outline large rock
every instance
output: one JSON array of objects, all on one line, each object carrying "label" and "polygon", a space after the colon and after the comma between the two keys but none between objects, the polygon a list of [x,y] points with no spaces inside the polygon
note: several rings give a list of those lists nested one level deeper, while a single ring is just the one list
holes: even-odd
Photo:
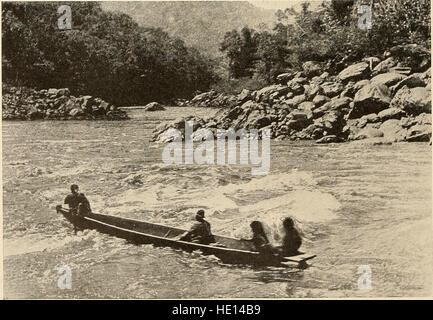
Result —
[{"label": "large rock", "polygon": [[331,99],[323,95],[318,95],[316,96],[315,96],[312,102],[314,103],[316,107],[320,107],[329,101]]},{"label": "large rock", "polygon": [[380,119],[377,114],[373,113],[370,114],[366,115],[365,115],[358,119],[357,122],[356,126],[360,128],[362,128],[366,126],[367,124],[372,123],[376,123],[380,121]]},{"label": "large rock", "polygon": [[416,124],[408,129],[408,132],[406,137],[406,141],[411,142],[428,142],[431,140],[432,134],[432,127],[430,123],[430,125],[426,125]]},{"label": "large rock", "polygon": [[295,76],[295,72],[291,71],[292,72],[288,72],[281,74],[279,74],[276,79],[281,84],[287,83],[290,80]]},{"label": "large rock", "polygon": [[344,88],[342,84],[338,82],[325,82],[321,84],[322,89],[323,87],[324,95],[326,95],[326,96],[331,98],[337,96],[342,92]]},{"label": "large rock", "polygon": [[391,54],[399,59],[403,63],[410,67],[414,72],[420,72],[424,71],[430,67],[431,63],[431,54],[429,49],[418,44],[404,44],[398,45],[393,47],[389,50]]},{"label": "large rock", "polygon": [[384,135],[384,134],[381,130],[371,127],[367,127],[361,130],[355,135],[354,140],[359,140],[372,138],[383,137]]},{"label": "large rock", "polygon": [[288,127],[293,130],[301,130],[306,127],[312,123],[312,121],[307,112],[300,111],[294,110],[287,116],[286,121]]},{"label": "large rock", "polygon": [[324,90],[323,89],[320,85],[312,83],[313,84],[308,85],[304,85],[304,93],[306,97],[306,99],[310,101],[313,100],[316,95],[322,95],[324,94]]},{"label": "large rock", "polygon": [[307,61],[302,65],[303,71],[306,76],[310,78],[321,74],[321,67],[319,63],[317,62],[311,61]]},{"label": "large rock", "polygon": [[405,141],[407,134],[407,129],[402,127],[400,121],[396,119],[392,119],[385,121],[380,127],[380,131],[382,131],[387,141],[396,142],[401,141]]},{"label": "large rock", "polygon": [[425,81],[427,80],[424,74],[418,73],[416,73],[406,77],[393,86],[392,85],[391,90],[394,94],[399,91],[402,87],[406,86],[409,88],[421,87],[425,87],[427,82]]},{"label": "large rock", "polygon": [[273,94],[277,93],[277,96],[274,97],[281,96],[287,94],[290,90],[288,86],[280,85],[272,85],[261,89],[256,92],[255,100],[258,102],[268,102],[269,98],[270,95]]},{"label": "large rock", "polygon": [[379,63],[373,70],[373,75],[384,73],[388,72],[391,68],[396,66],[398,62],[395,58],[391,57],[390,57],[385,60]]},{"label": "large rock", "polygon": [[253,110],[248,116],[246,121],[244,123],[244,128],[250,129],[254,128],[255,129],[259,129],[271,124],[271,120],[270,117],[263,113],[258,110]]},{"label": "large rock", "polygon": [[406,114],[402,109],[396,108],[390,108],[380,111],[377,116],[381,122],[383,122],[390,119],[400,119],[406,115]]},{"label": "large rock", "polygon": [[335,135],[328,135],[316,140],[317,145],[318,144],[335,143],[343,142],[343,140],[342,138]]},{"label": "large rock", "polygon": [[364,62],[360,62],[360,63],[355,64],[348,67],[342,71],[338,74],[338,78],[342,80],[342,81],[357,80],[363,79],[367,77],[370,73],[369,64],[368,64]]},{"label": "large rock", "polygon": [[348,116],[349,119],[358,118],[364,115],[372,113],[377,113],[385,109],[387,109],[391,101],[390,92],[387,86],[383,85],[367,84],[359,90],[356,94],[354,98],[354,103],[353,108],[350,112]]},{"label": "large rock", "polygon": [[399,73],[394,72],[392,73],[386,73],[380,74],[374,77],[370,80],[371,84],[385,85],[389,87],[390,87],[396,84],[400,81],[407,77]]},{"label": "large rock", "polygon": [[353,85],[353,89],[357,92],[358,91],[362,88],[368,84],[370,84],[370,80],[364,79],[366,80],[361,80],[357,82]]},{"label": "large rock", "polygon": [[145,106],[144,111],[161,111],[165,110],[164,106],[160,104],[157,102],[152,102],[150,103],[149,103]]},{"label": "large rock", "polygon": [[239,103],[243,103],[251,99],[251,91],[246,89],[243,89],[239,95],[238,94],[237,99]]},{"label": "large rock", "polygon": [[70,116],[74,117],[79,116],[84,114],[83,110],[78,108],[74,108],[76,109],[72,109],[69,113]]},{"label": "large rock", "polygon": [[392,100],[391,107],[403,109],[407,114],[412,115],[417,115],[421,113],[431,113],[431,91],[424,87],[409,88],[405,86],[398,91]]},{"label": "large rock", "polygon": [[334,110],[345,113],[349,111],[350,105],[352,99],[351,99],[347,97],[342,97],[344,98],[337,98],[330,101],[326,103],[322,106],[313,110],[313,114],[314,118],[316,118],[320,117],[327,112]]}]

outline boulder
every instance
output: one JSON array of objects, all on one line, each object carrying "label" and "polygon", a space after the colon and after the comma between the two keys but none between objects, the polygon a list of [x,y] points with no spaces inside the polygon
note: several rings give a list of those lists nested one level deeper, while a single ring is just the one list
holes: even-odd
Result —
[{"label": "boulder", "polygon": [[192,133],[192,139],[194,142],[208,140],[212,140],[214,137],[213,131],[207,128],[201,128]]},{"label": "boulder", "polygon": [[345,85],[345,86],[344,90],[341,92],[340,97],[346,97],[353,98],[356,93],[359,90],[354,87],[355,83],[351,81]]},{"label": "boulder", "polygon": [[364,115],[372,113],[377,113],[385,109],[387,109],[391,101],[390,92],[387,86],[383,85],[367,84],[359,90],[356,94],[354,98],[354,102],[353,107],[348,116],[349,119],[358,118]]},{"label": "boulder", "polygon": [[272,123],[270,117],[263,113],[258,110],[253,110],[248,116],[246,121],[244,122],[243,127],[245,128],[252,129],[250,128],[258,129],[262,128]]},{"label": "boulder", "polygon": [[298,111],[294,110],[287,116],[286,121],[288,128],[292,129],[293,130],[301,130],[311,124],[312,122],[310,118],[306,112]]},{"label": "boulder", "polygon": [[430,114],[423,113],[414,118],[415,123],[422,125],[431,125],[432,123],[432,115]]},{"label": "boulder", "polygon": [[301,95],[296,96],[291,99],[283,101],[289,106],[294,107],[295,107],[302,103],[302,102],[306,101],[306,96],[303,94]]},{"label": "boulder", "polygon": [[333,143],[335,143],[343,142],[343,139],[335,135],[328,135],[316,140],[317,145],[318,144]]},{"label": "boulder", "polygon": [[269,96],[274,93],[277,93],[277,96],[281,96],[287,94],[290,90],[288,86],[280,85],[272,85],[261,89],[256,92],[256,94],[255,98],[256,102],[260,102],[261,101],[266,102],[269,100]]},{"label": "boulder", "polygon": [[410,67],[416,72],[424,71],[430,67],[431,61],[431,57],[429,49],[418,44],[404,44],[398,45],[393,47],[389,50],[392,55],[397,58],[402,62],[406,64]]},{"label": "boulder", "polygon": [[365,86],[365,85],[370,84],[370,80],[361,80],[357,82],[353,85],[353,87],[356,92]]},{"label": "boulder", "polygon": [[314,103],[316,107],[320,107],[321,106],[327,102],[331,99],[323,95],[318,95],[316,96],[315,96],[312,102]]},{"label": "boulder", "polygon": [[376,123],[380,121],[380,119],[377,114],[373,113],[370,114],[366,115],[365,115],[360,118],[357,123],[357,127],[361,128],[365,127],[368,123]]},{"label": "boulder", "polygon": [[324,94],[324,90],[323,89],[320,85],[314,83],[309,85],[304,85],[304,93],[305,95],[307,100],[311,101],[317,95],[322,95]]},{"label": "boulder", "polygon": [[366,78],[369,74],[370,73],[369,64],[368,64],[364,62],[360,62],[360,63],[355,64],[348,67],[343,70],[338,74],[338,78],[343,81],[356,80],[358,80]]},{"label": "boulder", "polygon": [[406,77],[393,86],[392,85],[391,90],[394,94],[399,91],[402,87],[407,86],[408,88],[421,87],[425,87],[426,85],[426,79],[424,75],[420,73],[416,73]]},{"label": "boulder", "polygon": [[94,100],[92,96],[81,96],[79,100],[81,103],[81,108],[84,109],[91,109],[91,108],[93,104]]},{"label": "boulder", "polygon": [[337,96],[342,92],[344,88],[342,84],[338,82],[325,82],[321,84],[322,89],[323,87],[324,95],[326,95],[326,96],[331,98]]},{"label": "boulder", "polygon": [[79,116],[84,114],[83,110],[79,108],[75,108],[73,109],[69,112],[69,114],[70,116],[75,117]]},{"label": "boulder", "polygon": [[305,75],[306,76],[310,78],[321,74],[321,67],[319,63],[318,62],[310,61],[306,61],[302,66],[303,71]]},{"label": "boulder", "polygon": [[48,88],[47,95],[52,96],[57,96],[58,89],[52,88],[50,88],[49,90]]},{"label": "boulder", "polygon": [[407,129],[403,128],[401,125],[400,121],[396,119],[392,119],[385,121],[380,127],[380,131],[382,131],[386,140],[394,142],[403,141],[405,141],[407,134]]},{"label": "boulder", "polygon": [[[289,87],[290,93],[291,91],[294,95],[298,95],[303,93],[304,91],[303,81],[299,81],[299,78],[294,78],[287,83],[287,86]],[[301,80],[303,79],[302,77]]]},{"label": "boulder", "polygon": [[355,135],[354,140],[359,140],[372,138],[383,137],[384,135],[384,133],[380,130],[375,128],[369,127],[367,127],[361,130]]},{"label": "boulder", "polygon": [[396,66],[398,62],[395,58],[391,57],[390,57],[385,60],[379,63],[373,70],[373,75],[376,75],[382,73],[388,72],[392,67]]},{"label": "boulder", "polygon": [[395,95],[391,102],[391,107],[403,109],[407,114],[412,115],[417,115],[421,113],[431,113],[431,91],[424,87],[420,87],[410,88],[404,85]]},{"label": "boulder", "polygon": [[416,124],[408,129],[406,139],[406,141],[411,142],[429,142],[431,138],[432,134],[432,128],[431,124],[429,125]]},{"label": "boulder", "polygon": [[281,74],[280,74],[276,77],[277,81],[281,84],[287,83],[290,80],[295,76],[295,72],[291,71],[293,72],[288,72]]},{"label": "boulder", "polygon": [[237,99],[239,103],[243,103],[251,99],[251,91],[246,89],[243,89],[239,95],[238,94]]},{"label": "boulder", "polygon": [[165,110],[164,106],[160,104],[157,102],[152,102],[150,103],[149,103],[145,106],[144,111],[161,111]]},{"label": "boulder", "polygon": [[66,97],[70,96],[70,90],[67,88],[60,88],[62,89],[58,89],[57,92],[57,96],[68,96]]},{"label": "boulder", "polygon": [[43,118],[44,116],[44,115],[40,110],[35,107],[31,107],[27,114],[28,119],[31,120],[38,120]]},{"label": "boulder", "polygon": [[381,122],[383,122],[390,119],[400,119],[406,115],[406,114],[402,109],[396,108],[390,108],[380,111],[377,116]]},{"label": "boulder", "polygon": [[400,81],[407,77],[399,73],[394,72],[390,72],[388,73],[383,73],[378,75],[374,77],[370,80],[371,84],[385,85],[389,87],[390,87],[396,84]]},{"label": "boulder", "polygon": [[306,111],[307,112],[311,112],[314,108],[315,110],[315,104],[313,102],[307,101],[306,102],[302,102],[302,103],[298,105],[298,110]]},{"label": "boulder", "polygon": [[320,117],[327,112],[333,110],[337,110],[341,112],[345,113],[349,110],[352,99],[351,99],[347,97],[342,97],[344,98],[339,98],[333,99],[326,103],[322,106],[313,110],[313,114],[314,118],[316,118]]}]

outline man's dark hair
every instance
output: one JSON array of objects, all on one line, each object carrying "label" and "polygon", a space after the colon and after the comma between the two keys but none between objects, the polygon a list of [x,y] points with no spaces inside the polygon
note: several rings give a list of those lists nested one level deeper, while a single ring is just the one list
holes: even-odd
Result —
[{"label": "man's dark hair", "polygon": [[71,193],[72,192],[80,187],[77,186],[79,185],[73,184],[72,184],[70,188],[71,189]]},{"label": "man's dark hair", "polygon": [[283,226],[286,228],[290,228],[294,227],[294,222],[292,218],[290,217],[286,217],[283,221]]}]

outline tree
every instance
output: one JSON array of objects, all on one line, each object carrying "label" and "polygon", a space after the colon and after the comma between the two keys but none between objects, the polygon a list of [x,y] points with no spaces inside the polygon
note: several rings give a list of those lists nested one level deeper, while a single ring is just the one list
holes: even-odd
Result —
[{"label": "tree", "polygon": [[220,45],[220,50],[226,53],[226,55],[229,60],[229,67],[230,75],[235,78],[248,77],[253,74],[254,64],[257,59],[256,55],[257,49],[256,37],[254,36],[255,30],[244,27],[240,33],[236,30],[226,33],[223,41]]}]

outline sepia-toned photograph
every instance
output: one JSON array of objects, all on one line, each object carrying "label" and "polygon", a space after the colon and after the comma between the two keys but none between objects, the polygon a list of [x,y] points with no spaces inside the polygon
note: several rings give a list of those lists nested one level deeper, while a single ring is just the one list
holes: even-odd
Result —
[{"label": "sepia-toned photograph", "polygon": [[[3,299],[340,299],[433,298],[432,144],[431,85],[431,0],[253,0],[247,1],[1,1],[2,103],[2,246]],[[206,317],[214,310],[189,309],[181,304],[170,314]],[[222,313],[260,315],[260,305],[249,304]]]}]

